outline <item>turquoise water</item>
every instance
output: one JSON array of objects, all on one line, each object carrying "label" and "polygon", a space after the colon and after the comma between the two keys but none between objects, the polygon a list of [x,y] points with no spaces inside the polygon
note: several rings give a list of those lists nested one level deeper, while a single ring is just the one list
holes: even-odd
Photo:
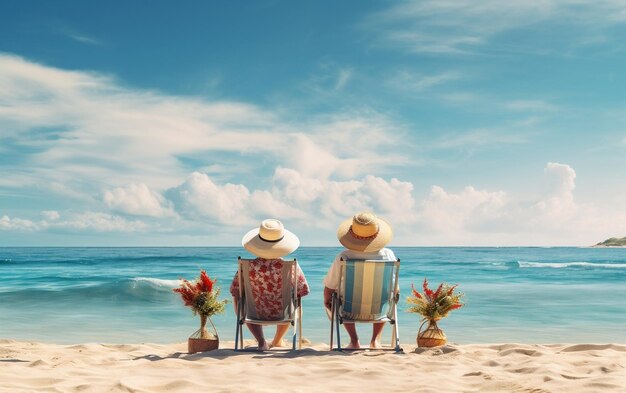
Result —
[{"label": "turquoise water", "polygon": [[[198,326],[198,321],[171,290],[181,276],[192,280],[203,267],[213,277],[217,277],[224,297],[230,297],[228,289],[236,268],[237,255],[248,256],[241,248],[0,248],[0,338],[61,343],[97,342],[119,343],[144,342],[168,343],[184,341]],[[425,275],[434,286],[442,280],[460,284],[460,289],[466,293],[466,307],[453,313],[440,324],[454,343],[525,342],[529,343],[568,342],[626,342],[626,249],[566,248],[393,248],[400,260],[401,302],[399,316],[401,341],[413,343],[419,323],[418,316],[404,312],[411,283],[421,284]],[[311,287],[311,294],[304,298],[304,336],[314,342],[328,342],[329,324],[322,307],[322,279],[339,248],[301,248],[295,253]],[[213,317],[222,340],[234,340],[235,317],[231,304],[226,313]],[[369,326],[359,325],[364,341],[368,340]]]}]

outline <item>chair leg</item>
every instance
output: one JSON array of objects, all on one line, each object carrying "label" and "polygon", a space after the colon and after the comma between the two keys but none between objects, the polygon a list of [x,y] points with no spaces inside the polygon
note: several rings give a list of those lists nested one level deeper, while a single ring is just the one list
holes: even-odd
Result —
[{"label": "chair leg", "polygon": [[335,308],[334,295],[333,293],[333,297],[331,300],[331,319],[330,336],[330,340],[329,349],[332,350],[333,348],[333,338],[334,332],[335,326],[334,328],[335,318]]},{"label": "chair leg", "polygon": [[296,348],[297,334],[297,328],[298,320],[296,315],[294,319],[292,322],[292,350],[295,350]]},{"label": "chair leg", "polygon": [[298,349],[302,349],[303,338],[302,333],[302,328],[303,324],[302,317],[303,312],[302,307],[301,301],[299,301],[298,314]]},{"label": "chair leg", "polygon": [[337,338],[337,348],[340,352],[342,349],[341,344],[340,325],[339,314],[338,305],[336,305],[335,308],[335,314],[336,312],[335,318],[335,322]]},{"label": "chair leg", "polygon": [[395,342],[392,343],[396,352],[402,352],[402,348],[400,347],[399,332],[399,324],[397,318],[397,304],[394,304],[394,320],[393,337]]},{"label": "chair leg", "polygon": [[240,319],[241,309],[241,305],[239,304],[237,308],[237,315],[236,326],[235,345],[235,351],[236,351],[240,348],[238,348],[240,332]]},{"label": "chair leg", "polygon": [[243,322],[240,322],[240,336],[239,334],[240,340],[240,348],[243,349],[244,347],[243,330]]}]

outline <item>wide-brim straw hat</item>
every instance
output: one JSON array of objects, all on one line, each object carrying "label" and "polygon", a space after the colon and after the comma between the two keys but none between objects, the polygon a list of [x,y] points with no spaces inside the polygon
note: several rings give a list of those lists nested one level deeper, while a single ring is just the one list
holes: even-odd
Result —
[{"label": "wide-brim straw hat", "polygon": [[269,259],[272,258],[278,258],[287,255],[296,250],[299,246],[300,242],[297,236],[284,228],[283,224],[279,220],[273,219],[267,219],[262,221],[261,225],[257,228],[253,229],[246,233],[242,239],[242,246],[251,253],[258,257]]},{"label": "wide-brim straw hat", "polygon": [[350,250],[362,252],[374,252],[383,249],[391,240],[393,236],[393,232],[391,226],[384,220],[369,212],[361,212],[341,223],[338,229],[337,234],[338,239],[343,246]]}]

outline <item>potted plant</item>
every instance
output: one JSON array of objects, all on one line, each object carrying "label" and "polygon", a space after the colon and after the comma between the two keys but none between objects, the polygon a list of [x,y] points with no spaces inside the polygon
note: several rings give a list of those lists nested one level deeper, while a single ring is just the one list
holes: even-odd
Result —
[{"label": "potted plant", "polygon": [[[407,298],[408,303],[412,305],[406,311],[419,314],[423,317],[422,322],[418,330],[417,343],[418,347],[433,347],[445,345],[447,341],[445,333],[438,327],[437,322],[448,315],[451,311],[460,308],[465,304],[460,301],[464,294],[456,291],[457,284],[453,286],[446,283],[441,283],[434,291],[429,288],[427,279],[424,279],[423,286],[423,293],[418,292],[412,284],[412,296]],[[428,322],[427,328],[422,332],[422,328]]]},{"label": "potted plant", "polygon": [[[172,291],[179,293],[185,305],[191,308],[194,315],[200,315],[200,329],[193,333],[188,340],[188,352],[192,353],[217,349],[219,346],[219,338],[214,325],[210,317],[216,314],[223,312],[228,300],[219,301],[218,298],[220,292],[219,288],[215,286],[216,280],[212,280],[203,269],[201,270],[200,275],[195,281],[191,282],[182,278],[180,288],[176,288]],[[212,329],[211,333],[207,328],[207,321],[211,324]]]}]

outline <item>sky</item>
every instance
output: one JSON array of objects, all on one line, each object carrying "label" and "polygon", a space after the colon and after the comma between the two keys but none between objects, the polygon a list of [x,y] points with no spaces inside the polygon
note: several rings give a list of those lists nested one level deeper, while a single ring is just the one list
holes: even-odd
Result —
[{"label": "sky", "polygon": [[266,218],[277,218],[300,238],[302,246],[338,246],[336,231],[339,223],[362,210],[373,211],[394,226],[393,246],[589,246],[612,236],[626,236],[626,6],[625,0],[459,1],[258,1],[236,2],[198,1],[23,1],[0,1],[0,246],[239,246],[243,235]]}]

